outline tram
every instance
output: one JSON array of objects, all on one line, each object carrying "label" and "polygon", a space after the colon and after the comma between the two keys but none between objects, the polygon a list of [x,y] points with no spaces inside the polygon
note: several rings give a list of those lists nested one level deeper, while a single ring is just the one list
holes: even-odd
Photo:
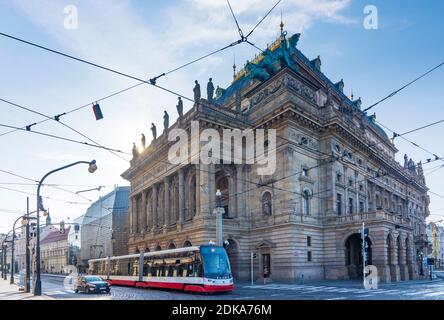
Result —
[{"label": "tram", "polygon": [[115,285],[180,290],[191,292],[211,293],[220,292],[231,292],[234,288],[229,260],[225,248],[212,245],[203,245],[167,250],[96,259],[88,260],[88,274],[101,276],[111,285]]}]

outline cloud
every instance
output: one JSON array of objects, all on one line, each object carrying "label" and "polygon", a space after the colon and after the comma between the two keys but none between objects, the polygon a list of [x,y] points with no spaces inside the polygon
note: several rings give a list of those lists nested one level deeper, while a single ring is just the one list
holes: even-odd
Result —
[{"label": "cloud", "polygon": [[[187,0],[170,12],[169,19],[169,33],[175,33],[179,35],[178,44],[191,43],[195,45],[208,44],[218,40],[220,44],[238,38],[236,27],[225,0]],[[292,32],[301,32],[309,28],[317,21],[323,21],[346,24],[355,23],[353,19],[345,17],[342,13],[350,4],[350,0],[283,0],[274,10],[267,19],[265,19],[254,34],[254,38],[262,42],[268,41],[279,32],[280,16],[281,10],[285,21],[286,29]],[[258,0],[238,0],[230,2],[243,32],[247,34],[271,8],[277,2]]]}]

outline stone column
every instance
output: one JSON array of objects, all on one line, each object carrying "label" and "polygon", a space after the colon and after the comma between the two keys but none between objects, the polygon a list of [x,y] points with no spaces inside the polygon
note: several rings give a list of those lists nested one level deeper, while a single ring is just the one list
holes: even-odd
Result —
[{"label": "stone column", "polygon": [[178,170],[179,188],[179,202],[178,206],[179,212],[178,225],[182,224],[185,219],[184,215],[185,213],[185,194],[184,175],[184,169],[182,168]]},{"label": "stone column", "polygon": [[133,222],[134,218],[133,218],[135,210],[134,201],[134,197],[130,197],[130,206],[129,223],[129,229],[130,234],[133,234],[134,232]]},{"label": "stone column", "polygon": [[237,193],[238,191],[237,200],[237,216],[240,217],[245,217],[246,214],[244,205],[245,193],[244,194],[245,190],[246,181],[244,171],[245,166],[243,165],[239,165],[235,168],[237,168]]},{"label": "stone column", "polygon": [[215,172],[216,171],[215,164],[210,164],[208,167],[209,170],[208,175],[208,186],[207,184],[209,194],[209,198],[210,204],[209,204],[211,212],[212,212],[216,205],[215,201],[216,202],[215,196],[216,192]]},{"label": "stone column", "polygon": [[[201,190],[200,185],[201,175],[200,166],[201,165],[197,164],[195,166],[195,178],[196,182],[195,199],[196,206],[195,211],[195,216],[200,216],[201,214],[201,205],[200,207],[201,201]],[[191,189],[190,192],[192,192]]]},{"label": "stone column", "polygon": [[[230,217],[236,217],[238,216],[237,209],[237,185],[236,181],[237,176],[235,170],[233,170],[229,178],[229,211]],[[214,197],[216,196],[212,195],[210,195]]]},{"label": "stone column", "polygon": [[133,219],[134,227],[134,232],[137,233],[139,232],[139,211],[140,209],[138,203],[138,199],[139,195],[136,195],[134,198],[135,205],[134,220]]},{"label": "stone column", "polygon": [[158,189],[157,185],[153,185],[152,188],[152,217],[153,229],[156,229],[158,226],[158,215],[157,208],[158,198],[157,193],[158,195]]},{"label": "stone column", "polygon": [[142,193],[141,197],[142,199],[141,206],[140,211],[141,209],[140,222],[140,232],[143,233],[146,231],[147,226],[146,222],[147,220],[146,216],[147,214],[146,195],[146,190],[143,190]]},{"label": "stone column", "polygon": [[164,205],[164,227],[166,227],[170,225],[170,182],[168,178],[166,177],[164,180]]},{"label": "stone column", "polygon": [[149,191],[147,191],[146,198],[146,223],[147,231],[150,231],[152,228],[152,196],[150,200]]}]

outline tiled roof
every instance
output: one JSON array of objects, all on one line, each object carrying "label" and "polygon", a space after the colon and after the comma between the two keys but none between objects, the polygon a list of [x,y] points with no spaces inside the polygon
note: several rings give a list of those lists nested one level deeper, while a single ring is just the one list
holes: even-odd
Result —
[{"label": "tiled roof", "polygon": [[52,231],[43,239],[42,239],[40,243],[43,244],[67,240],[70,228],[70,226],[67,228],[66,228],[64,233],[61,233],[60,230],[56,230]]}]

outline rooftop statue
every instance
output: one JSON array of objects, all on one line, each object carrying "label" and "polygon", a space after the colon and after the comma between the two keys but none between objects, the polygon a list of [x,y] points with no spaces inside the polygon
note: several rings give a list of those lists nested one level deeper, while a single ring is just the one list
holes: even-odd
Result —
[{"label": "rooftop statue", "polygon": [[200,103],[199,102],[201,98],[201,92],[200,85],[196,79],[195,84],[195,86],[193,90],[194,94],[194,100],[196,103]]},{"label": "rooftop statue", "polygon": [[215,99],[218,100],[225,94],[226,91],[227,90],[220,87],[218,85],[216,89],[216,94]]},{"label": "rooftop statue", "polygon": [[284,33],[282,37],[278,40],[280,43],[278,47],[274,48],[268,48],[261,54],[257,60],[258,62],[247,62],[245,68],[248,78],[253,79],[257,79],[261,81],[265,81],[282,68],[287,67],[297,72],[298,68],[291,55],[297,51],[296,46],[300,38],[300,34],[296,34],[292,36],[287,40]]},{"label": "rooftop statue", "polygon": [[137,147],[135,143],[133,143],[132,154],[133,154],[133,158],[136,158],[138,155]]},{"label": "rooftop statue", "polygon": [[143,149],[145,149],[146,143],[146,138],[144,134],[142,132],[142,135],[141,140]]},{"label": "rooftop statue", "polygon": [[169,125],[169,116],[167,112],[168,111],[164,111],[164,130],[165,132],[168,131]]},{"label": "rooftop statue", "polygon": [[152,123],[151,128],[152,133],[154,141],[157,137],[157,129],[154,123]]},{"label": "rooftop statue", "polygon": [[183,116],[183,102],[181,98],[182,97],[178,97],[178,102],[177,106],[176,106],[179,117],[180,118],[184,117]]},{"label": "rooftop statue", "polygon": [[211,102],[213,101],[214,93],[214,85],[212,81],[212,78],[209,78],[209,81],[207,85],[207,99],[210,103]]}]

